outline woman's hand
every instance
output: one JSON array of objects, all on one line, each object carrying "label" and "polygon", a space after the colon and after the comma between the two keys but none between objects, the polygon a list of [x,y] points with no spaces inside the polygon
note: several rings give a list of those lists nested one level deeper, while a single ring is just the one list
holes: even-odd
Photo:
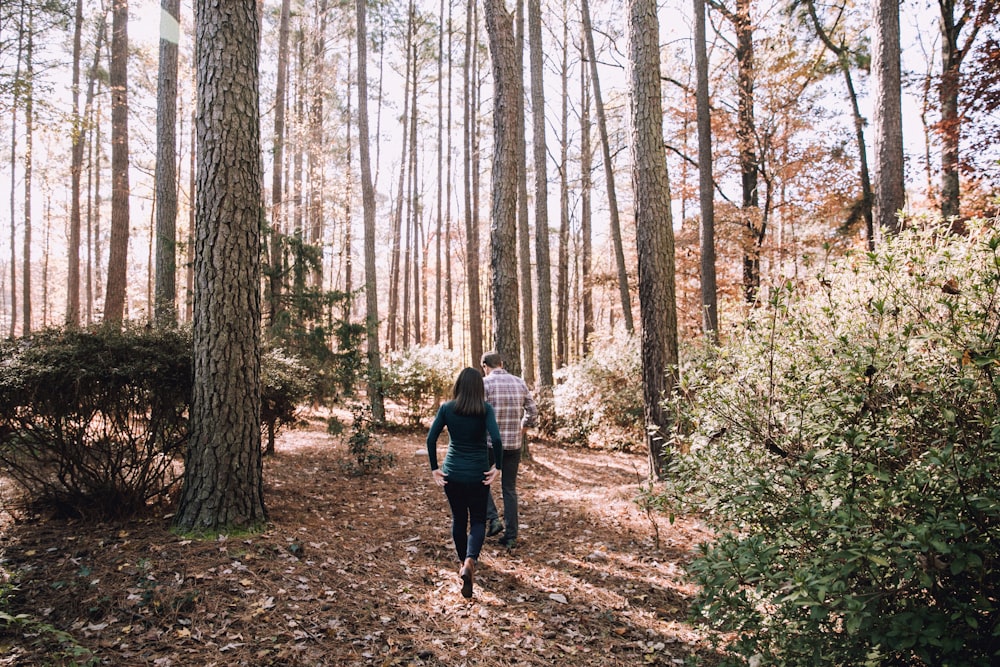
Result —
[{"label": "woman's hand", "polygon": [[499,479],[501,475],[501,471],[494,466],[490,466],[492,467],[485,473],[484,478],[484,485],[490,485],[494,482]]},{"label": "woman's hand", "polygon": [[431,471],[432,477],[434,481],[438,486],[443,487],[447,485],[447,481],[443,472],[440,468]]}]

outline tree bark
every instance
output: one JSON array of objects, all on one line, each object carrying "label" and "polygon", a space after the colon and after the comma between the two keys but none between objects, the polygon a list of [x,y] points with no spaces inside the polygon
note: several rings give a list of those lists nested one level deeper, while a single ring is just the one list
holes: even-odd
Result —
[{"label": "tree bark", "polygon": [[71,183],[68,249],[66,327],[78,327],[80,323],[80,255],[81,233],[81,185],[83,161],[84,138],[83,115],[80,108],[80,83],[82,48],[83,0],[76,0],[74,18],[73,49],[73,65],[71,91],[72,96],[71,155]]},{"label": "tree bark", "polygon": [[515,141],[517,156],[517,190],[518,196],[517,219],[518,262],[520,292],[522,372],[523,379],[530,385],[535,384],[534,331],[534,322],[529,219],[528,210],[526,138],[524,70],[523,56],[524,48],[524,0],[516,0],[515,19],[515,66],[516,78],[514,82],[518,89],[514,97],[517,102],[518,108],[516,116]]},{"label": "tree bark", "polygon": [[543,70],[542,23],[540,0],[528,0],[528,19],[530,76],[533,128],[532,134],[535,181],[535,246],[537,285],[537,351],[539,390],[544,394],[553,386],[552,349],[551,278],[548,208],[547,146],[545,132],[545,104]]},{"label": "tree bark", "polygon": [[263,487],[260,418],[261,385],[260,368],[260,221],[262,217],[258,70],[259,28],[256,0],[229,0],[224,7],[214,0],[196,0],[196,56],[198,115],[197,229],[195,247],[194,388],[191,415],[191,435],[176,523],[181,530],[211,533],[233,529],[256,529],[266,520]]},{"label": "tree bark", "polygon": [[[588,77],[586,67],[586,58],[581,57],[581,181],[581,220],[582,250],[580,259],[582,279],[582,313],[583,321],[582,344],[582,354],[585,358],[590,352],[590,341],[594,331],[592,271],[592,221],[591,200],[592,180],[591,171],[592,167],[590,105],[590,85],[591,81]],[[581,47],[581,56],[585,51]]]},{"label": "tree bark", "polygon": [[589,8],[589,0],[581,0],[581,9],[587,53],[585,60],[589,62],[594,103],[601,145],[607,191],[608,195],[610,232],[612,236],[618,277],[619,290],[626,332],[634,332],[634,323],[631,308],[631,292],[629,288],[615,185],[614,173],[607,127],[607,123],[598,73],[596,53]]},{"label": "tree bark", "polygon": [[903,209],[905,203],[903,139],[902,134],[901,101],[899,3],[894,0],[878,0],[874,4],[872,47],[872,85],[871,96],[875,103],[873,111],[873,151],[875,155],[873,182],[874,199],[873,216],[879,227],[886,233],[895,234],[900,230],[900,224],[896,214]]},{"label": "tree bark", "polygon": [[112,134],[112,213],[104,313],[104,321],[107,325],[121,327],[124,317],[127,283],[127,271],[129,228],[129,172],[127,76],[128,44],[127,26],[128,20],[128,0],[114,0],[111,56],[110,83],[112,98],[111,120]]},{"label": "tree bark", "polygon": [[557,268],[556,343],[555,368],[561,368],[569,362],[569,343],[568,329],[569,309],[569,217],[568,150],[569,144],[568,115],[568,90],[569,70],[568,57],[570,46],[567,0],[563,0],[562,9],[563,34],[562,57],[560,72],[561,84],[560,141],[559,175],[560,179],[560,217]]},{"label": "tree bark", "polygon": [[477,163],[476,154],[478,147],[476,143],[475,69],[474,64],[477,43],[474,16],[475,0],[468,0],[466,11],[466,33],[465,56],[463,64],[464,92],[464,107],[463,179],[465,206],[466,258],[466,277],[468,297],[468,316],[471,365],[478,368],[483,351],[482,309],[480,295],[479,254],[479,232],[476,211],[477,201],[474,169]]},{"label": "tree bark", "polygon": [[274,328],[283,309],[282,303],[283,281],[283,226],[284,186],[282,179],[284,164],[286,91],[289,65],[290,0],[282,0],[279,24],[279,39],[274,108],[275,107],[273,143],[271,222],[269,256],[270,262],[268,280],[268,324]]},{"label": "tree bark", "polygon": [[494,151],[492,175],[491,253],[494,347],[503,357],[508,371],[516,375],[521,375],[519,325],[517,261],[517,132],[518,94],[520,90],[512,17],[503,4],[503,0],[484,0],[484,17],[489,38],[494,84]]},{"label": "tree bark", "polygon": [[356,0],[356,13],[357,27],[356,34],[358,53],[357,73],[358,83],[358,135],[364,227],[365,295],[366,299],[365,325],[367,340],[368,377],[368,396],[374,422],[380,424],[385,422],[384,393],[380,352],[377,273],[375,254],[376,213],[375,195],[371,172],[368,106],[367,57],[368,40],[366,21],[366,0]]},{"label": "tree bark", "polygon": [[24,210],[23,215],[24,227],[23,231],[22,272],[22,334],[27,337],[32,331],[32,273],[31,268],[32,218],[34,99],[34,7],[28,6],[28,27],[25,52],[25,141],[24,168]]},{"label": "tree bark", "polygon": [[705,0],[694,0],[695,28],[694,42],[696,77],[696,108],[698,140],[699,199],[701,220],[700,229],[700,258],[702,313],[702,326],[706,337],[715,342],[718,336],[718,319],[714,217],[714,189],[711,120],[708,74],[708,62],[706,40]]},{"label": "tree bark", "polygon": [[161,0],[161,15],[157,103],[157,155],[155,171],[156,205],[156,257],[154,311],[156,324],[161,327],[177,326],[176,293],[176,270],[177,172],[176,135],[178,47],[179,31],[179,0]]},{"label": "tree bark", "polygon": [[669,183],[662,129],[659,35],[655,0],[628,0],[628,10],[632,130],[633,174],[635,193],[640,308],[642,328],[641,345],[644,412],[652,475],[661,476],[668,456],[666,450],[670,429],[670,417],[662,402],[673,389],[678,358],[677,319],[674,278],[674,248]]}]

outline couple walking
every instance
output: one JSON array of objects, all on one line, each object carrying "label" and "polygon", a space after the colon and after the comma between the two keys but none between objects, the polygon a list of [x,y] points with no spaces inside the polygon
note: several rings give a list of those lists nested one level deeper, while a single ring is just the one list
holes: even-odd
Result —
[{"label": "couple walking", "polygon": [[[518,534],[518,501],[516,482],[521,453],[522,435],[537,422],[537,406],[525,382],[504,369],[502,356],[496,352],[487,352],[481,359],[482,373],[469,366],[460,372],[453,388],[453,399],[441,405],[427,435],[427,448],[433,481],[444,488],[452,514],[452,536],[461,566],[462,596],[472,597],[474,571],[489,527],[489,537],[504,532],[499,543],[509,549],[515,547]],[[505,525],[500,519],[489,488],[497,479],[501,480]],[[439,468],[437,458],[437,440],[446,426],[449,434],[449,448],[443,463]]]}]

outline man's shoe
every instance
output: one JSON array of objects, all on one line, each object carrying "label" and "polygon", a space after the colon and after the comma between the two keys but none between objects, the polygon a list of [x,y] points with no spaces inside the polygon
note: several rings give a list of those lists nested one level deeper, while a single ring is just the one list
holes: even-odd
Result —
[{"label": "man's shoe", "polygon": [[499,543],[502,546],[508,549],[508,550],[516,548],[516,538],[514,537],[505,536],[500,538]]},{"label": "man's shoe", "polygon": [[492,537],[504,531],[505,529],[504,523],[498,519],[491,519],[488,524],[487,533],[487,537]]}]

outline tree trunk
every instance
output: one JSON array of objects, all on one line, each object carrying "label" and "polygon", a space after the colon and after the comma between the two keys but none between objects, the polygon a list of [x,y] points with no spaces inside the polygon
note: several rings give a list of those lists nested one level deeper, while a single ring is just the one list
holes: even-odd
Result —
[{"label": "tree trunk", "polygon": [[569,244],[570,218],[569,205],[568,154],[569,142],[568,107],[569,53],[570,45],[567,0],[563,0],[563,14],[562,18],[563,28],[562,59],[560,72],[561,84],[560,140],[560,218],[557,269],[556,344],[555,367],[560,369],[569,362]]},{"label": "tree trunk", "polygon": [[614,248],[618,277],[619,291],[622,304],[623,317],[626,329],[631,334],[634,330],[634,323],[631,308],[631,293],[629,288],[623,248],[622,236],[611,156],[606,117],[598,74],[596,54],[589,8],[589,0],[581,0],[581,8],[584,36],[587,50],[585,60],[589,61],[595,109],[601,144],[610,215],[609,222]]},{"label": "tree trunk", "polygon": [[176,276],[177,166],[176,143],[177,81],[180,0],[161,0],[161,10],[157,106],[157,155],[155,171],[156,203],[156,258],[154,310],[156,324],[161,327],[177,326],[176,295]]},{"label": "tree trunk", "polygon": [[866,222],[866,236],[869,250],[875,250],[874,235],[874,222],[872,210],[872,194],[864,132],[864,120],[861,114],[851,72],[851,54],[848,46],[842,39],[839,45],[835,43],[820,21],[814,0],[807,0],[807,8],[817,34],[826,47],[833,53],[843,74],[851,105],[855,131],[855,138],[859,153],[860,178],[862,190],[861,212]]},{"label": "tree trunk", "polygon": [[[10,322],[9,337],[13,339],[16,335],[18,298],[17,293],[16,217],[16,199],[14,195],[17,183],[15,166],[17,161],[17,114],[19,102],[18,86],[12,94],[13,99],[11,113],[10,189],[9,209],[10,213]],[[23,57],[24,39],[26,32],[24,24],[24,4],[20,8],[20,19],[18,27],[18,41],[14,79],[18,83],[21,77],[21,65]]]},{"label": "tree trunk", "polygon": [[758,182],[759,167],[756,146],[756,135],[754,101],[755,64],[754,60],[753,29],[750,13],[750,0],[736,0],[736,14],[732,17],[737,37],[736,55],[738,70],[738,135],[742,191],[742,212],[745,231],[743,269],[743,282],[745,301],[752,304],[757,300],[760,284],[760,250],[766,230],[760,212]]},{"label": "tree trunk", "polygon": [[545,106],[543,68],[542,24],[540,0],[528,0],[528,16],[530,75],[533,128],[532,134],[535,180],[535,246],[538,302],[537,313],[537,323],[539,386],[540,393],[546,394],[553,385],[552,345],[551,281],[548,205],[547,147],[545,132]]},{"label": "tree trunk", "polygon": [[452,82],[453,78],[452,55],[452,3],[448,2],[448,34],[447,51],[448,55],[447,86],[447,149],[446,156],[445,235],[446,243],[444,256],[445,268],[445,319],[446,343],[449,350],[454,349],[453,330],[454,326],[452,268],[452,215],[451,211],[452,187],[452,129],[453,125],[452,112]]},{"label": "tree trunk", "polygon": [[708,62],[706,40],[705,0],[694,0],[695,28],[694,42],[696,77],[696,107],[698,138],[699,199],[701,220],[700,229],[700,256],[702,319],[703,330],[709,340],[716,341],[718,336],[718,320],[714,218],[714,188],[710,100],[708,77]]},{"label": "tree trunk", "polygon": [[466,245],[466,277],[468,296],[468,313],[471,365],[478,368],[483,351],[482,309],[480,295],[478,218],[476,214],[477,199],[474,178],[474,169],[477,162],[476,158],[475,103],[474,60],[476,53],[476,37],[474,15],[475,0],[468,0],[466,12],[466,33],[465,56],[463,64],[464,94],[463,184],[464,188]]},{"label": "tree trunk", "polygon": [[492,175],[491,254],[494,346],[504,359],[507,370],[515,375],[521,375],[520,354],[517,260],[517,132],[518,94],[520,90],[512,18],[501,0],[484,0],[484,16],[489,38],[494,84],[494,151]]},{"label": "tree trunk", "polygon": [[628,0],[630,36],[632,140],[636,217],[640,309],[642,326],[641,345],[644,412],[652,475],[658,476],[662,473],[668,454],[665,450],[670,430],[670,417],[662,402],[672,392],[678,360],[677,320],[674,279],[674,247],[668,175],[662,129],[662,108],[659,65],[660,57],[656,0]]},{"label": "tree trunk", "polygon": [[198,97],[198,151],[195,314],[194,321],[194,388],[191,415],[191,435],[176,523],[184,531],[211,532],[260,527],[267,517],[264,505],[260,421],[260,267],[261,171],[258,76],[259,24],[255,0],[232,0],[223,7],[213,0],[196,0],[196,62]]},{"label": "tree trunk", "polygon": [[286,91],[287,83],[289,55],[289,46],[290,0],[282,0],[279,27],[279,40],[275,95],[275,110],[273,140],[271,231],[269,252],[270,258],[268,281],[268,324],[274,328],[282,311],[283,271],[283,216],[284,197],[282,176],[284,164]]},{"label": "tree trunk", "polygon": [[107,325],[121,327],[124,317],[127,283],[127,263],[129,232],[129,170],[127,76],[128,44],[127,26],[128,20],[128,0],[114,0],[110,78],[112,98],[111,120],[112,134],[112,210],[111,229],[104,314],[104,320]]},{"label": "tree trunk", "polygon": [[[404,199],[407,169],[405,160],[401,159],[391,239],[388,316],[388,341],[389,349],[394,350],[398,349],[397,333],[399,329],[399,296],[401,265],[402,225],[404,206]],[[402,118],[402,147],[408,146],[410,92],[410,71],[409,60],[412,51],[411,46],[413,25],[412,5],[408,14],[406,52],[406,61],[404,81],[404,106]]]},{"label": "tree trunk", "polygon": [[439,10],[437,76],[437,102],[436,174],[437,178],[436,188],[435,227],[435,261],[434,340],[435,344],[440,344],[442,339],[442,299],[443,281],[442,254],[444,217],[443,210],[443,192],[445,175],[443,171],[444,159],[444,111],[445,101],[443,97],[444,91],[444,41],[445,23],[444,0],[441,0]]},{"label": "tree trunk", "polygon": [[73,65],[71,91],[72,95],[71,156],[71,189],[68,249],[66,326],[71,328],[80,326],[80,255],[81,233],[81,184],[83,161],[84,138],[83,115],[80,108],[80,77],[82,50],[83,0],[76,0],[74,19],[73,48]]},{"label": "tree trunk", "polygon": [[321,290],[323,283],[323,268],[324,208],[323,193],[325,186],[325,171],[324,166],[326,158],[324,124],[324,94],[326,89],[325,72],[327,9],[327,0],[320,0],[318,4],[312,46],[312,58],[311,97],[309,109],[308,124],[309,141],[307,146],[309,199],[308,203],[308,242],[320,249],[319,259],[311,274],[310,284]]},{"label": "tree trunk", "polygon": [[32,300],[31,296],[32,286],[31,267],[32,219],[33,139],[34,117],[34,64],[33,60],[34,42],[34,8],[28,7],[28,28],[25,52],[25,143],[24,166],[24,227],[23,231],[22,280],[23,336],[29,336],[32,326]]},{"label": "tree trunk", "polygon": [[365,321],[367,341],[368,375],[368,396],[374,421],[379,425],[385,421],[384,398],[379,337],[378,294],[376,261],[375,257],[376,205],[371,170],[368,107],[367,56],[368,40],[366,22],[366,0],[356,0],[358,62],[357,67],[358,89],[358,134],[364,226],[364,249],[366,306]]},{"label": "tree trunk", "polygon": [[[591,130],[590,111],[590,82],[587,73],[586,58],[581,57],[581,196],[581,239],[582,309],[583,324],[582,341],[582,354],[585,358],[590,352],[590,341],[594,331],[592,271],[592,222],[591,197],[592,183],[591,179],[592,159],[590,134]],[[580,48],[583,56],[584,48]]]},{"label": "tree trunk", "polygon": [[874,135],[873,140],[873,149],[875,156],[873,180],[874,186],[874,205],[873,216],[877,224],[884,232],[892,234],[899,232],[900,224],[896,214],[902,210],[905,203],[903,139],[902,135],[901,100],[899,3],[894,0],[878,0],[873,4],[872,69],[871,97],[874,101],[873,118]]},{"label": "tree trunk", "polygon": [[516,115],[515,144],[517,155],[517,190],[518,196],[517,221],[518,261],[520,294],[522,371],[523,379],[530,385],[534,385],[535,380],[534,365],[534,317],[528,211],[526,139],[524,101],[525,97],[523,56],[524,34],[523,0],[516,0],[515,19],[515,67],[516,77],[513,82],[518,90],[514,96],[518,107]]}]

